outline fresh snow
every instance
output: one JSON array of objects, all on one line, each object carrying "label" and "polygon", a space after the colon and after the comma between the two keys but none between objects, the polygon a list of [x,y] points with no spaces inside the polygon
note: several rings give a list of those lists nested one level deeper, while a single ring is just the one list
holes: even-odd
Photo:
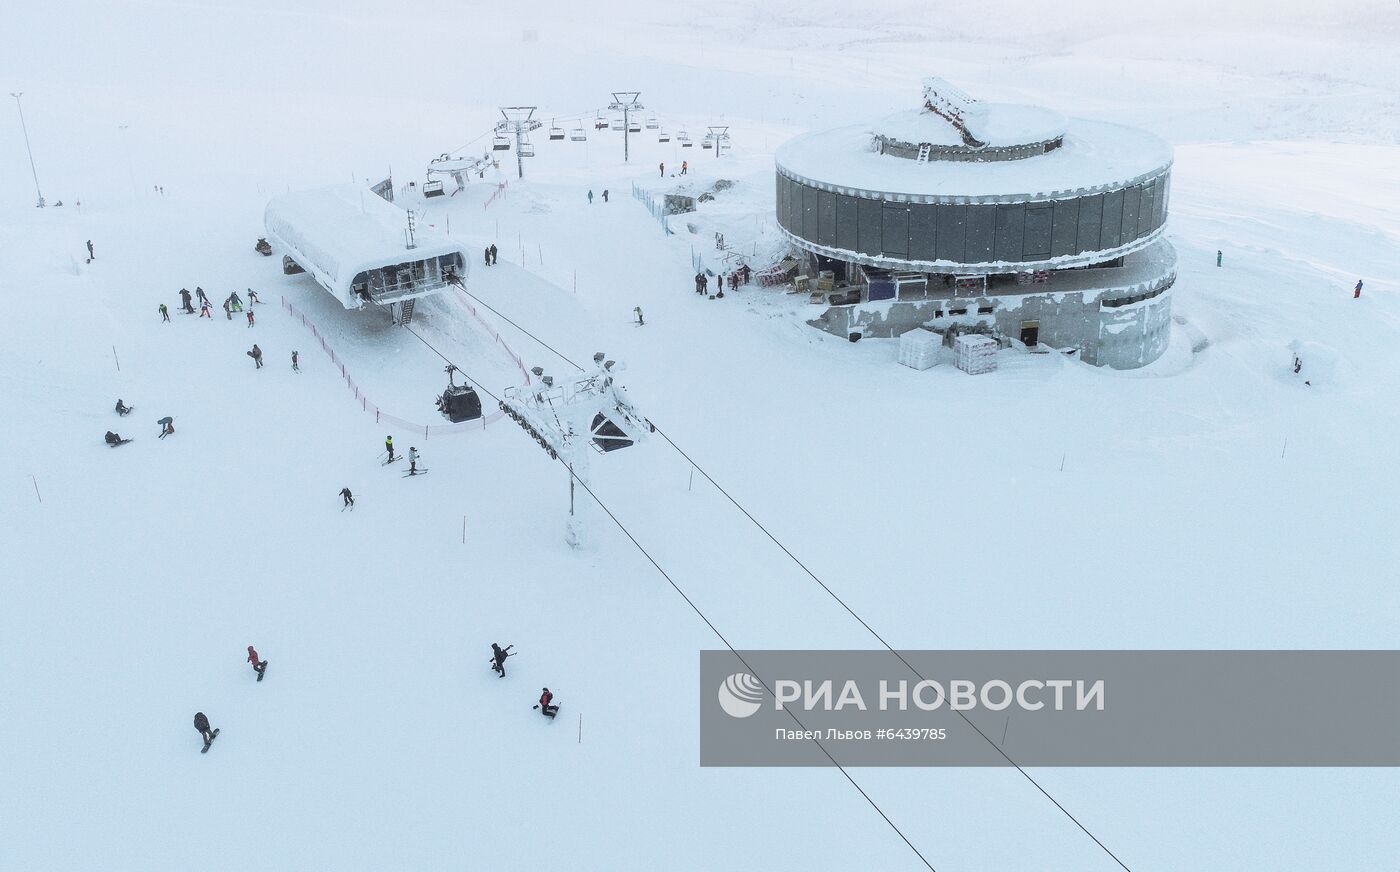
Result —
[{"label": "fresh snow", "polygon": [[[16,113],[0,110],[0,432],[6,449],[0,464],[0,868],[20,870],[479,869],[923,869],[917,858],[837,771],[699,768],[697,652],[721,643],[597,507],[582,503],[592,544],[579,554],[565,546],[566,475],[509,420],[443,437],[378,425],[307,327],[279,309],[284,296],[316,325],[369,400],[414,423],[433,424],[444,361],[380,310],[350,311],[307,276],[288,276],[251,249],[272,195],[409,168],[489,132],[500,103],[536,101],[562,119],[634,87],[673,131],[729,123],[735,149],[723,157],[638,135],[627,167],[618,133],[589,130],[588,143],[537,141],[521,183],[510,160],[457,196],[405,203],[473,253],[496,241],[500,265],[473,264],[470,292],[584,366],[596,350],[624,363],[629,397],[896,648],[1394,648],[1399,550],[1393,529],[1400,376],[1400,124],[1393,13],[1366,5],[1051,9],[1026,2],[939,12],[910,1],[860,22],[836,2],[714,3],[704,13],[638,5],[600,11],[557,2],[472,16],[459,6],[98,4],[60,0],[9,9],[2,78],[22,97],[45,196],[66,205],[37,211]],[[1168,238],[1179,253],[1172,346],[1151,367],[1120,373],[1006,349],[994,374],[899,367],[895,340],[848,342],[805,327],[806,298],[749,288],[712,302],[691,292],[692,256],[720,264],[712,234],[770,261],[783,249],[773,218],[773,151],[792,135],[900,110],[922,74],[935,71],[975,94],[1148,129],[1176,149]],[[1395,769],[1037,769],[1034,777],[1132,869],[1386,869],[1400,852]],[[661,439],[592,460],[590,486],[733,644],[753,648],[871,648],[879,645]],[[850,774],[937,870],[1120,868],[1013,770],[861,769]],[[412,329],[495,392],[522,379],[503,344],[560,377],[572,369],[489,310],[497,341],[452,291],[422,303]],[[684,158],[695,190],[737,183],[663,231],[628,186],[667,189]],[[176,313],[177,289],[200,285],[216,300],[251,286],[263,296],[255,327]],[[435,474],[410,483],[375,460],[389,431]],[[516,645],[504,681],[488,670],[489,642]],[[206,756],[190,721],[198,710],[223,732]],[[546,684],[564,707],[552,724],[530,708]],[[247,644],[277,666],[260,685],[245,661]],[[107,428],[136,440],[116,451],[101,444]],[[1326,688],[1299,688],[1299,704],[1323,704]],[[260,372],[243,354],[255,340],[266,353]],[[342,486],[356,492],[355,512],[340,512]]]}]

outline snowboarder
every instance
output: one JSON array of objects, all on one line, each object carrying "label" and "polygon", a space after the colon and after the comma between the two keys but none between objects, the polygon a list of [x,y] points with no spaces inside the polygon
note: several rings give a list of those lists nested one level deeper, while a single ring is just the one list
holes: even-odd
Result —
[{"label": "snowboarder", "polygon": [[162,322],[169,322],[168,309],[165,303],[161,303],[158,308],[158,310],[162,318]]},{"label": "snowboarder", "polygon": [[246,315],[248,326],[250,328],[254,327],[254,323],[255,317],[254,312],[251,308],[247,310]]},{"label": "snowboarder", "polygon": [[88,253],[88,263],[95,259],[94,247],[92,242],[90,239],[86,241],[86,246]]},{"label": "snowboarder", "polygon": [[162,439],[169,435],[171,435],[175,432],[173,426],[173,420],[169,415],[158,420],[158,425],[162,428],[158,438]]},{"label": "snowboarder", "polygon": [[590,189],[587,193],[587,199],[590,205],[593,201],[594,197],[593,191]]},{"label": "snowboarder", "polygon": [[550,704],[554,696],[547,687],[544,687],[539,701],[533,708],[540,709],[543,715],[552,719],[556,716],[559,706]]},{"label": "snowboarder", "polygon": [[197,712],[194,718],[194,725],[196,729],[200,733],[204,743],[203,753],[208,750],[219,731],[217,729],[211,730],[209,720],[203,712]]},{"label": "snowboarder", "polygon": [[201,303],[199,317],[203,318],[204,317],[212,318],[209,302],[206,300]]},{"label": "snowboarder", "polygon": [[228,302],[232,305],[233,312],[242,311],[243,307],[241,298],[234,291],[229,295]]},{"label": "snowboarder", "polygon": [[250,307],[254,304],[259,304],[260,302],[256,292],[252,288],[247,288],[248,300]]},{"label": "snowboarder", "polygon": [[268,662],[259,660],[259,656],[253,645],[247,646],[248,655],[247,662],[251,663],[257,675],[257,680],[261,682]]},{"label": "snowboarder", "polygon": [[634,308],[634,313],[636,317],[637,326],[644,326],[644,321],[642,309],[639,306]]},{"label": "snowboarder", "polygon": [[107,445],[114,447],[132,441],[128,439],[124,439],[118,434],[112,431],[107,431],[104,438]]},{"label": "snowboarder", "polygon": [[505,678],[504,663],[507,657],[512,655],[509,653],[514,645],[509,645],[502,649],[497,643],[493,642],[491,646],[493,650],[492,663],[492,669],[497,672],[500,678]]},{"label": "snowboarder", "polygon": [[293,371],[299,372],[299,352],[295,350],[291,354],[291,365]]},{"label": "snowboarder", "polygon": [[395,458],[392,434],[386,436],[385,445],[388,456],[388,462],[393,462]]},{"label": "snowboarder", "polygon": [[255,369],[258,369],[262,368],[262,352],[258,345],[254,344],[251,350],[245,353],[255,361]]},{"label": "snowboarder", "polygon": [[352,493],[348,487],[344,487],[338,494],[343,497],[343,508],[353,507],[354,501]]},{"label": "snowboarder", "polygon": [[222,305],[226,315],[226,320],[231,320],[231,307],[229,301],[225,300]]},{"label": "snowboarder", "polygon": [[681,168],[680,174],[683,175],[687,174],[688,170],[688,161],[683,160]]},{"label": "snowboarder", "polygon": [[124,416],[128,414],[132,411],[131,407],[126,406],[121,398],[116,401],[115,410],[119,415]]},{"label": "snowboarder", "polygon": [[193,313],[194,310],[191,304],[191,294],[187,289],[183,288],[180,291],[180,295],[182,302],[182,306],[186,313]]},{"label": "snowboarder", "polygon": [[605,203],[609,202],[609,190],[605,188],[602,192],[602,198]]},{"label": "snowboarder", "polygon": [[496,265],[498,261],[498,250],[496,245],[493,243],[489,246],[490,260],[491,265]]},{"label": "snowboarder", "polygon": [[411,446],[408,453],[408,457],[410,464],[410,468],[409,475],[413,475],[417,474],[416,463],[419,456],[416,448]]},{"label": "snowboarder", "polygon": [[662,161],[659,165],[660,177],[664,179],[665,173],[665,165]]},{"label": "snowboarder", "polygon": [[1358,280],[1354,288],[1354,294],[1353,298],[1356,299],[1360,297],[1363,285],[1362,280]]},{"label": "snowboarder", "polygon": [[1223,254],[1221,250],[1217,250],[1216,265],[1219,269],[1222,265]]}]

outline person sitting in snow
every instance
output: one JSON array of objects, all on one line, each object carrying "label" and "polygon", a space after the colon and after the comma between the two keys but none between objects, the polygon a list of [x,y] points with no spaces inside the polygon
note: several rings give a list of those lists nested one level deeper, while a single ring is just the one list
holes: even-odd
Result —
[{"label": "person sitting in snow", "polygon": [[130,413],[132,409],[124,404],[123,400],[119,398],[116,403],[115,410],[119,415],[124,416]]}]

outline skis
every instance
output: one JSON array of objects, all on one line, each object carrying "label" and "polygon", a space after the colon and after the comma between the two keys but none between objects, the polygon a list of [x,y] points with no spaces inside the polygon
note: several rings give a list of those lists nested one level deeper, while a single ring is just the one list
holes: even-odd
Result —
[{"label": "skis", "polygon": [[219,734],[220,730],[216,728],[212,731],[209,739],[202,748],[201,753],[206,753],[212,745],[213,741]]},{"label": "skis", "polygon": [[115,443],[107,443],[109,447],[113,448],[122,445],[126,444],[134,440],[130,438],[122,439]]},{"label": "skis", "polygon": [[419,475],[424,475],[428,473],[428,469],[422,468],[415,471],[412,470],[403,474],[401,477],[405,478],[414,476]]},{"label": "skis", "polygon": [[136,407],[127,407],[126,411],[118,412],[119,416],[124,417],[134,411]]},{"label": "skis", "polygon": [[354,507],[353,503],[342,506],[342,513],[346,511],[347,509],[353,511]]},{"label": "skis", "polygon": [[396,455],[394,458],[387,460],[381,462],[381,465],[386,466],[397,461],[402,459],[403,455]]}]

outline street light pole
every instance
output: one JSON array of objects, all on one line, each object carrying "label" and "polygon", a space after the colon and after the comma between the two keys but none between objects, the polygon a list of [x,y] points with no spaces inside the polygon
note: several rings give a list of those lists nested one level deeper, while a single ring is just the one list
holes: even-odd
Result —
[{"label": "street light pole", "polygon": [[36,187],[37,203],[37,208],[43,208],[46,204],[41,192],[31,146],[27,131],[27,125],[24,118],[20,99],[23,92],[11,92],[11,96],[15,98],[21,121],[22,129]]}]

